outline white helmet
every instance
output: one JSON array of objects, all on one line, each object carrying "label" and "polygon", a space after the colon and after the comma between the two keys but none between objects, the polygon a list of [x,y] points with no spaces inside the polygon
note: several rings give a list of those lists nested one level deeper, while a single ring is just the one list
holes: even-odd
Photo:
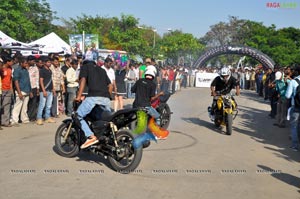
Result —
[{"label": "white helmet", "polygon": [[145,76],[148,75],[152,76],[154,79],[155,75],[155,71],[150,69],[148,69],[147,71],[146,69]]},{"label": "white helmet", "polygon": [[[220,71],[220,76],[223,81],[228,81],[231,75],[231,71],[230,71],[229,67],[225,67],[227,66],[223,67],[222,67]],[[226,78],[223,76],[228,76]]]}]

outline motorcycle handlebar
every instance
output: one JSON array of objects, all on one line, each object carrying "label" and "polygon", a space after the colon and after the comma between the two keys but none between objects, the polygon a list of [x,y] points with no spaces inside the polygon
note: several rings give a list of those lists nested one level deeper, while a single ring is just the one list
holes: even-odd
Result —
[{"label": "motorcycle handlebar", "polygon": [[[216,92],[216,95],[215,96],[222,96],[229,95],[233,97],[234,96],[239,96],[235,93],[221,94],[220,92]],[[211,92],[211,96],[214,96],[212,93]]]}]

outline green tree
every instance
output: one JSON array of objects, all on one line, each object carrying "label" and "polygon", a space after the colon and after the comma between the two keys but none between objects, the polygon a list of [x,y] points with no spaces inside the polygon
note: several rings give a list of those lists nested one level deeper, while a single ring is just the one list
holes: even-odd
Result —
[{"label": "green tree", "polygon": [[29,42],[38,38],[54,30],[54,26],[52,25],[52,21],[55,17],[54,16],[55,13],[51,11],[49,4],[45,0],[41,0],[41,2],[37,0],[13,0],[15,1],[7,0],[2,0],[0,4],[0,30],[1,30],[10,36],[18,40],[25,42]]},{"label": "green tree", "polygon": [[173,60],[173,64],[177,62],[178,58],[183,56],[185,59],[190,61],[195,59],[204,48],[204,45],[203,45],[191,34],[186,33],[182,33],[182,31],[177,30],[172,32],[165,34],[160,43],[160,51],[167,57]]}]

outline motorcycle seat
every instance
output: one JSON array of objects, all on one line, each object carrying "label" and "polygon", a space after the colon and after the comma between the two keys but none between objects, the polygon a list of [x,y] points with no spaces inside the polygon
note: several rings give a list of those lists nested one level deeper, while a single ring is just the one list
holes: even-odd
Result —
[{"label": "motorcycle seat", "polygon": [[112,120],[113,118],[122,114],[126,114],[129,113],[134,112],[138,109],[134,108],[129,108],[125,109],[119,110],[116,112],[110,112],[104,111],[101,116],[101,119],[104,121],[108,121],[108,122]]}]

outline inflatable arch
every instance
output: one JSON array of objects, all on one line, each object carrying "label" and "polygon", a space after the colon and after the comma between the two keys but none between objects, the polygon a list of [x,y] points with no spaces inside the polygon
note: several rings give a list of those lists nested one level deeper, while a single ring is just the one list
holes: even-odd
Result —
[{"label": "inflatable arch", "polygon": [[233,54],[249,56],[256,60],[262,64],[264,68],[269,68],[274,69],[275,62],[269,57],[265,54],[258,50],[254,48],[243,46],[220,46],[205,51],[197,60],[194,64],[193,67],[203,67],[203,66],[206,62],[214,57],[225,54]]}]

